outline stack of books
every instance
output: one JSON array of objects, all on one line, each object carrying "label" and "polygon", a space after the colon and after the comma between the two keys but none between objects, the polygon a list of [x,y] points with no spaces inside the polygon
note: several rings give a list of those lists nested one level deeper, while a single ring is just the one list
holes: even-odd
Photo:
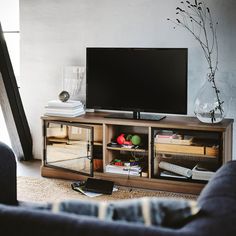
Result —
[{"label": "stack of books", "polygon": [[157,143],[170,144],[187,145],[191,145],[193,141],[194,137],[193,136],[185,135],[172,134],[168,133],[169,134],[163,133],[165,134],[157,134],[155,137],[154,142]]},{"label": "stack of books", "polygon": [[118,166],[111,164],[107,164],[105,168],[105,172],[110,173],[120,174],[136,176],[140,176],[142,169],[140,166]]},{"label": "stack of books", "polygon": [[82,105],[81,101],[69,100],[67,102],[63,102],[59,100],[51,100],[53,101],[49,101],[47,105],[45,107],[45,115],[50,116],[57,116],[70,117],[74,117],[79,116],[85,114],[85,112],[83,104]]}]

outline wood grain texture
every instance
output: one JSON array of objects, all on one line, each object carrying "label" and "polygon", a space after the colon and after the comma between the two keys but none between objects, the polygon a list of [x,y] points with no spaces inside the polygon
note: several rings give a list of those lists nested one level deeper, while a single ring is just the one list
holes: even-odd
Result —
[{"label": "wood grain texture", "polygon": [[[128,120],[121,119],[103,118],[109,113],[97,112],[94,113],[89,113],[82,116],[73,118],[55,117],[42,117],[42,121],[60,121],[78,123],[88,125],[93,124],[98,124],[103,126],[103,168],[113,160],[116,153],[123,150],[117,149],[107,148],[107,144],[111,142],[117,135],[122,132],[126,133],[126,128],[128,133],[135,130],[139,130],[139,133],[147,136],[147,155],[148,177],[137,177],[133,176],[107,173],[97,172],[94,173],[94,177],[97,178],[112,180],[116,184],[126,186],[168,191],[183,193],[191,193],[196,194],[200,193],[206,182],[202,182],[191,180],[174,179],[172,180],[152,177],[152,161],[153,149],[152,151],[153,133],[153,129],[169,129],[191,131],[199,131],[203,133],[213,132],[219,134],[221,139],[222,139],[219,151],[219,160],[224,163],[232,159],[232,129],[233,119],[226,119],[218,124],[204,124],[198,121],[196,117],[172,116],[168,117],[164,120],[158,121]],[[42,176],[76,180],[85,179],[88,177],[77,174],[77,173],[55,168],[52,168],[44,165],[42,168]],[[169,146],[178,148],[174,152],[179,150],[180,154],[187,158],[192,152],[194,157],[211,159],[218,157],[206,155],[204,151],[204,147],[200,147],[201,149],[199,155],[199,147],[194,146],[174,145],[172,144],[166,145],[160,144],[163,146],[170,148]]]},{"label": "wood grain texture", "polygon": [[207,131],[224,132],[229,125],[233,123],[233,119],[225,119],[221,122],[217,124],[206,124],[199,121],[196,117],[180,116],[168,116],[164,119],[159,121],[135,120],[118,119],[104,118],[110,113],[102,112],[95,112],[93,113],[87,113],[81,116],[72,118],[47,116],[43,116],[42,119],[47,120],[57,120],[62,121],[86,123],[97,124],[105,124],[118,125],[137,126],[161,128],[170,129],[185,129],[203,131]]},{"label": "wood grain texture", "polygon": [[[109,180],[114,181],[116,185],[126,186],[147,189],[160,190],[181,193],[199,194],[205,185],[206,184],[200,183],[187,182],[177,181],[156,179],[152,179],[140,177],[129,176],[125,176],[117,174],[103,173],[95,172],[94,177],[100,179]],[[74,180],[85,180],[88,178],[85,176],[59,169],[49,168],[51,167],[41,166],[41,173],[43,177],[57,178],[61,179]]]}]

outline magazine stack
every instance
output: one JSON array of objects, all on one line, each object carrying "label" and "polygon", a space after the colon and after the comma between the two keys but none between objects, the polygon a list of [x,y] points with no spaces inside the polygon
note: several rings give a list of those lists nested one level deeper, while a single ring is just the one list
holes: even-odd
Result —
[{"label": "magazine stack", "polygon": [[45,115],[50,116],[55,116],[72,117],[76,117],[85,114],[84,106],[81,101],[71,100],[69,100],[65,102],[63,102],[59,100],[51,100],[53,101],[49,101],[47,105],[45,107]]}]

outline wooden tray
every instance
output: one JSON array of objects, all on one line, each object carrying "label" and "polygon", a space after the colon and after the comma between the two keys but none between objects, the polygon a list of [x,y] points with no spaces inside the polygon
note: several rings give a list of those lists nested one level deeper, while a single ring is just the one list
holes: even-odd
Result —
[{"label": "wooden tray", "polygon": [[204,150],[205,148],[204,146],[200,146],[182,145],[168,144],[156,143],[155,145],[157,153],[158,152],[169,152],[182,153],[195,154],[199,154],[203,155],[205,154]]}]

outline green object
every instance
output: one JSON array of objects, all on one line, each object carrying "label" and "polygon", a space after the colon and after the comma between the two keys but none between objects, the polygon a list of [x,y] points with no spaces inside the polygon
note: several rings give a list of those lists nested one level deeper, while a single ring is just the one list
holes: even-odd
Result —
[{"label": "green object", "polygon": [[141,137],[138,135],[133,135],[131,139],[132,144],[135,145],[140,145],[141,141]]},{"label": "green object", "polygon": [[121,162],[121,160],[119,159],[114,159],[114,162]]},{"label": "green object", "polygon": [[127,141],[130,141],[132,139],[132,135],[130,134],[128,134],[126,138]]}]

